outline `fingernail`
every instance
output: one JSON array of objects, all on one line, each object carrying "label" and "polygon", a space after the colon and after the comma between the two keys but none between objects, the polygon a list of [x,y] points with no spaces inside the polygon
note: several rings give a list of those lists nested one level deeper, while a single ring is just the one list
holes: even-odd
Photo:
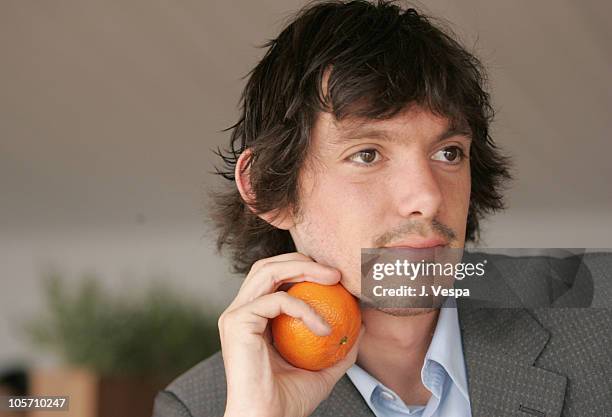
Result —
[{"label": "fingernail", "polygon": [[331,327],[321,318],[320,321],[322,331],[322,335],[325,336],[329,335],[332,331]]}]

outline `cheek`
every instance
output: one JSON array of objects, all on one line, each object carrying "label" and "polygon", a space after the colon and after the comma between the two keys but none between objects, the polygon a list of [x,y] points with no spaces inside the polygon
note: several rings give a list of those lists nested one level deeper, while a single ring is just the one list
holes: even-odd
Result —
[{"label": "cheek", "polygon": [[340,247],[343,247],[342,240],[347,238],[350,234],[355,232],[355,228],[349,227],[350,221],[348,214],[350,212],[349,205],[353,198],[345,198],[344,194],[337,191],[340,184],[332,179],[325,179],[310,189],[303,199],[303,221],[297,228],[301,236],[311,252],[317,252],[321,261],[324,258],[328,259],[330,255],[334,255]]},{"label": "cheek", "polygon": [[368,219],[376,218],[374,202],[380,202],[380,196],[374,195],[382,187],[348,182],[340,178],[333,178],[329,177],[323,180],[319,180],[316,185],[309,188],[302,201],[303,214],[302,222],[295,227],[293,235],[299,251],[311,257],[316,261],[338,268],[342,274],[342,284],[351,292],[357,296],[360,288],[361,252],[361,246],[367,246],[375,233],[371,229],[374,225]]},{"label": "cheek", "polygon": [[463,243],[465,233],[467,216],[469,208],[471,185],[470,175],[468,169],[465,175],[457,175],[451,176],[442,180],[442,184],[444,197],[444,220],[457,234],[457,239]]},{"label": "cheek", "polygon": [[310,219],[311,227],[323,232],[326,238],[333,242],[342,242],[343,247],[350,246],[361,247],[360,244],[367,244],[370,240],[372,233],[370,229],[373,225],[371,219],[378,215],[377,211],[384,195],[381,183],[349,181],[341,176],[329,176],[322,180],[318,181],[316,186],[311,188],[311,192],[307,196],[305,202],[305,211]]}]

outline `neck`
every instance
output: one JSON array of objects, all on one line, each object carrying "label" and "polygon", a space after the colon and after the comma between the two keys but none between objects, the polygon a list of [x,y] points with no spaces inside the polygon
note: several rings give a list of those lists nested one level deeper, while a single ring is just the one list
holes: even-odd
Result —
[{"label": "neck", "polygon": [[366,331],[360,345],[357,364],[385,385],[397,393],[407,405],[421,405],[426,403],[431,394],[422,384],[421,377],[421,369],[436,326],[439,310],[435,309],[421,314],[402,316],[394,316],[379,310],[365,308],[362,312],[362,318]]}]

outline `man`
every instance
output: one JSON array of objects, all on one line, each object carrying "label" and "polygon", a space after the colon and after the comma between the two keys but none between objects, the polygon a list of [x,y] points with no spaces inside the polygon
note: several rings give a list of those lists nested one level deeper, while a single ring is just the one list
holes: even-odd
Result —
[{"label": "man", "polygon": [[346,358],[332,367],[315,373],[292,367],[279,356],[271,342],[267,322],[282,313],[299,318],[316,334],[325,335],[329,330],[326,323],[307,305],[281,291],[288,284],[307,280],[328,285],[339,282],[354,295],[360,297],[360,248],[460,248],[477,238],[482,216],[503,208],[501,188],[509,177],[507,159],[500,154],[488,133],[492,112],[480,62],[451,37],[413,9],[406,10],[388,2],[336,1],[308,5],[268,46],[267,53],[252,72],[242,96],[242,115],[233,128],[230,151],[222,156],[227,168],[219,172],[234,184],[230,193],[217,196],[215,218],[220,231],[218,245],[231,247],[235,269],[247,276],[237,295],[218,321],[223,350],[176,380],[156,398],[154,416],[298,417],[307,416],[601,416],[610,411],[612,355],[600,347],[611,337],[605,330],[612,322],[604,312],[589,322],[589,332],[567,333],[585,323],[573,311],[535,315],[524,309],[409,309],[395,316],[379,308],[362,309],[363,333]]}]

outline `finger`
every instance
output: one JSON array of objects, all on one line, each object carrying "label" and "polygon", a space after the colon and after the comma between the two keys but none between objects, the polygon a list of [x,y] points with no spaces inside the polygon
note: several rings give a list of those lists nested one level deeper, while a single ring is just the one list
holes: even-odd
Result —
[{"label": "finger", "polygon": [[276,291],[281,284],[285,283],[291,283],[307,281],[314,282],[325,285],[332,285],[338,283],[341,278],[341,274],[337,269],[329,267],[325,265],[311,261],[300,261],[293,260],[289,261],[273,262],[263,266],[253,275],[249,277],[249,281],[244,283],[237,296],[232,304],[232,308],[237,308],[262,296]]},{"label": "finger", "polygon": [[[267,326],[268,320],[283,314],[302,320],[307,327],[314,333],[319,336],[328,336],[331,332],[331,328],[313,308],[302,300],[295,298],[284,292],[277,292],[262,296],[227,314],[226,319],[226,327],[235,329],[240,333],[244,331],[252,334],[263,335]],[[240,334],[233,334],[236,337],[240,337]],[[233,333],[230,329],[229,333]]]},{"label": "finger", "polygon": [[308,257],[308,256],[298,252],[289,252],[291,253],[286,253],[274,256],[267,258],[261,259],[255,262],[250,269],[250,273],[255,273],[264,265],[271,262],[277,262],[293,260],[308,261],[312,261],[312,258]]},{"label": "finger", "polygon": [[301,261],[314,261],[310,257],[298,252],[293,252],[289,253],[286,253],[267,258],[261,259],[253,263],[239,290],[239,292],[250,282],[255,274],[265,265],[269,263],[276,262],[288,261],[292,260]]}]

